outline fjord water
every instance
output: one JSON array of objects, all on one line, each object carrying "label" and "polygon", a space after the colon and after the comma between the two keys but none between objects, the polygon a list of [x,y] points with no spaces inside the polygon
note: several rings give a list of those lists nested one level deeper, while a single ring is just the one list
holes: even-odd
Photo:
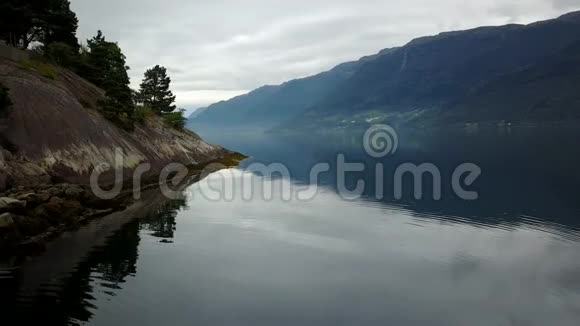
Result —
[{"label": "fjord water", "polygon": [[[578,325],[580,318],[580,159],[577,132],[567,128],[494,128],[486,130],[443,133],[400,132],[398,152],[385,158],[372,159],[363,151],[361,134],[301,136],[202,134],[211,141],[252,156],[235,169],[221,171],[186,189],[178,200],[147,199],[147,209],[94,222],[54,241],[41,256],[5,262],[0,277],[3,316],[14,315],[17,321],[33,320],[50,324],[134,325]],[[403,200],[393,199],[392,172],[404,162],[435,164],[442,174],[442,200],[433,200],[429,180],[424,181],[424,199],[414,199],[412,185],[406,181]],[[469,189],[480,192],[478,201],[464,201],[452,192],[450,180],[453,169],[463,162],[476,163],[483,173]],[[353,189],[358,179],[367,182],[361,198],[343,198],[337,190],[336,155],[343,154],[348,162],[363,162],[367,170],[346,175],[346,188]],[[249,182],[281,188],[318,190],[309,200],[287,199],[282,191],[274,190],[270,199],[257,191],[248,198],[241,195],[243,185]],[[283,163],[291,174],[286,176],[269,176],[247,170],[255,163]],[[319,162],[328,162],[331,169],[311,185],[310,169]],[[377,196],[375,166],[384,163],[385,188],[383,196]],[[225,185],[234,186],[218,200],[209,197]]]}]

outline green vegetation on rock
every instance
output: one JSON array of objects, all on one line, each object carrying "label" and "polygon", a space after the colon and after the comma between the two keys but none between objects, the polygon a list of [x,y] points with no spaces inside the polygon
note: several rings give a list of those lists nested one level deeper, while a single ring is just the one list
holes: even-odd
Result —
[{"label": "green vegetation on rock", "polygon": [[81,64],[81,58],[79,55],[79,51],[67,44],[62,42],[56,42],[44,46],[43,51],[43,55],[50,61],[60,66],[69,68],[73,70],[78,70]]},{"label": "green vegetation on rock", "polygon": [[43,60],[33,59],[28,60],[20,61],[20,66],[26,69],[32,70],[37,72],[44,77],[54,80],[58,77],[58,73],[56,68],[52,64],[41,61]]},{"label": "green vegetation on rock", "polygon": [[148,118],[154,116],[155,114],[152,109],[147,106],[137,106],[135,109],[135,121],[139,123],[144,123],[147,119]]},{"label": "green vegetation on rock", "polygon": [[163,114],[162,117],[164,121],[169,127],[180,130],[184,128],[186,124],[187,120],[187,119],[184,115],[185,110],[184,109],[180,109],[176,112],[174,112]]}]

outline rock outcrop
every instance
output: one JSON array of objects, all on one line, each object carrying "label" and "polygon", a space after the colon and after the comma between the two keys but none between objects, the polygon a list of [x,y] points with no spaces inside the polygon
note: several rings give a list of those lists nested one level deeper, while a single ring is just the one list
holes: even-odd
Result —
[{"label": "rock outcrop", "polygon": [[[143,123],[136,123],[134,132],[125,131],[103,117],[99,111],[98,102],[105,95],[102,90],[67,70],[54,67],[56,73],[48,76],[20,62],[0,58],[0,84],[8,88],[12,105],[0,111],[0,251],[24,244],[35,244],[65,228],[75,225],[84,220],[123,209],[133,201],[127,192],[113,199],[102,199],[94,194],[89,185],[91,173],[96,170],[100,171],[99,184],[110,186],[118,182],[128,187],[135,169],[142,164],[148,164],[149,168],[141,177],[142,186],[157,182],[157,176],[168,163],[178,163],[200,170],[206,163],[232,159],[237,155],[217,146],[206,143],[196,134],[187,130],[177,130],[167,127],[158,116],[147,117]],[[121,178],[114,176],[122,171]]]},{"label": "rock outcrop", "polygon": [[[114,200],[103,200],[94,195],[89,186],[72,184],[50,184],[48,185],[39,185],[32,188],[16,187],[1,195],[0,200],[0,255],[2,250],[28,239],[30,244],[34,244],[44,238],[48,238],[67,227],[92,218],[105,215],[125,208],[131,202],[129,196],[121,196]],[[38,239],[30,238],[41,235]]]},{"label": "rock outcrop", "polygon": [[[223,148],[206,143],[196,134],[187,130],[179,131],[167,128],[158,117],[149,117],[144,124],[137,124],[134,132],[128,132],[116,126],[99,113],[97,103],[103,96],[103,91],[68,70],[57,68],[57,78],[51,79],[14,61],[0,58],[0,83],[8,88],[13,105],[4,112],[0,112],[0,192],[16,185],[29,186],[54,182],[87,183],[93,169],[105,163],[112,167],[122,168],[127,179],[135,167],[142,163],[152,164],[148,175],[156,175],[167,163],[199,164],[218,158],[226,152]],[[112,182],[113,168],[101,177],[103,182]],[[121,161],[115,161],[115,153],[120,153]]]}]

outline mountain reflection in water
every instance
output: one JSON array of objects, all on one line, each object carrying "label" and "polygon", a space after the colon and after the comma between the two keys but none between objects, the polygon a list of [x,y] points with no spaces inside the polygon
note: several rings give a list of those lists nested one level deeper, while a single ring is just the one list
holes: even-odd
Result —
[{"label": "mountain reflection in water", "polygon": [[[460,162],[475,162],[484,172],[473,188],[479,192],[479,201],[463,201],[444,190],[442,200],[412,199],[412,192],[405,192],[404,200],[394,200],[389,188],[380,201],[375,197],[373,171],[351,174],[345,184],[352,189],[359,178],[369,183],[361,199],[345,200],[337,194],[336,155],[342,153],[351,162],[359,161],[373,167],[378,161],[363,154],[359,135],[299,138],[273,135],[252,137],[203,134],[215,142],[252,156],[236,170],[222,171],[197,184],[191,185],[180,200],[165,200],[156,194],[145,199],[142,208],[91,223],[52,242],[44,254],[29,259],[6,261],[0,273],[2,316],[14,315],[15,320],[55,324],[123,325],[192,325],[378,325],[488,325],[492,324],[535,325],[576,325],[580,319],[580,202],[576,201],[580,193],[580,149],[575,144],[577,132],[561,128],[557,130],[496,130],[481,133],[429,135],[401,134],[401,147],[396,155],[380,161],[388,172],[403,162],[431,162],[440,168],[444,181]],[[310,167],[319,162],[329,162],[332,171],[321,175],[317,195],[310,201],[283,201],[275,191],[272,201],[256,196],[248,201],[236,196],[227,201],[211,201],[202,192],[228,178],[238,187],[242,178],[277,186],[283,183],[308,187]],[[250,163],[283,163],[291,173],[291,178],[267,178],[246,170]]]}]

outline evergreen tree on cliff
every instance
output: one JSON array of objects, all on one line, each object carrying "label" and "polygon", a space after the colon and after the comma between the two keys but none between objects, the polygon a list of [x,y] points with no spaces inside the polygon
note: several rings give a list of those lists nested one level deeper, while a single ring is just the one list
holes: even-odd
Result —
[{"label": "evergreen tree on cliff", "polygon": [[177,107],[173,104],[176,98],[169,88],[171,80],[167,73],[166,68],[157,65],[154,67],[146,71],[145,75],[140,87],[139,97],[143,104],[150,107],[154,112],[160,115],[173,112]]},{"label": "evergreen tree on cliff", "polygon": [[40,42],[46,45],[58,42],[66,44],[78,52],[80,47],[76,35],[78,24],[78,20],[75,13],[70,8],[70,2],[67,0],[48,0],[49,6],[48,11],[44,19],[44,31]]},{"label": "evergreen tree on cliff", "polygon": [[35,34],[30,35],[32,31],[33,21],[33,16],[30,4],[22,0],[5,0],[0,3],[0,39],[13,46],[26,48],[30,43],[35,35]]},{"label": "evergreen tree on cliff", "polygon": [[106,116],[115,120],[131,120],[133,117],[134,109],[132,91],[129,86],[130,82],[127,71],[129,68],[126,64],[126,58],[123,54],[117,43],[107,41],[100,30],[97,35],[87,41],[88,47],[88,53],[85,54],[86,67],[87,71],[82,74],[96,85],[105,90],[108,100],[102,104]]},{"label": "evergreen tree on cliff", "polygon": [[27,48],[31,42],[37,41],[47,45],[58,42],[66,44],[78,52],[79,46],[76,34],[78,24],[78,20],[75,13],[70,8],[70,2],[67,0],[3,0],[0,4],[0,38],[7,43],[16,47]]}]

